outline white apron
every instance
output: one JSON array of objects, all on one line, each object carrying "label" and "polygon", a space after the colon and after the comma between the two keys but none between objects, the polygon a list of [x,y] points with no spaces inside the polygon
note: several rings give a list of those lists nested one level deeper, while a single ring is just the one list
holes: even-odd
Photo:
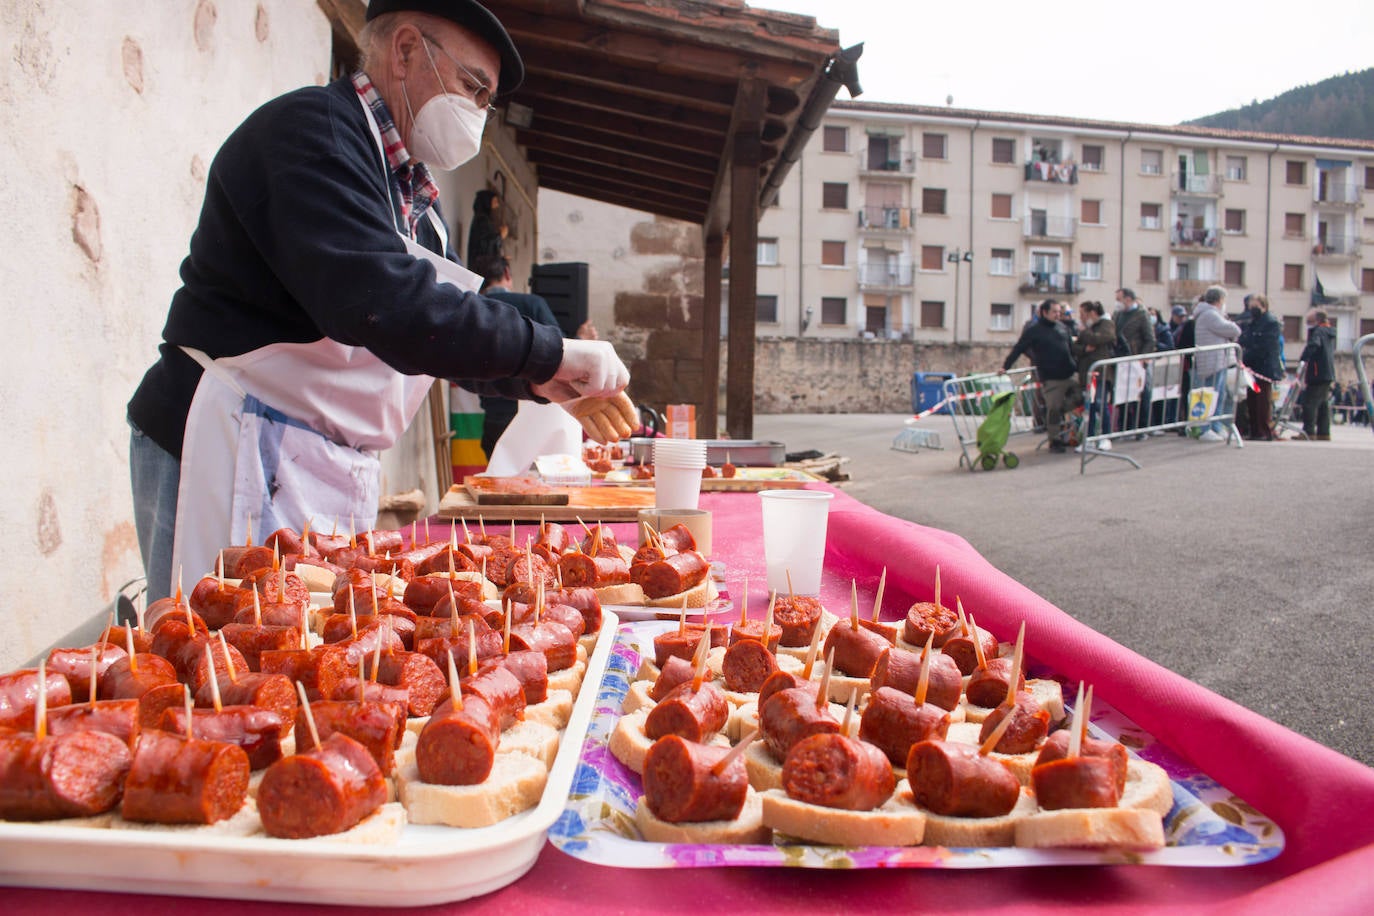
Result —
[{"label": "white apron", "polygon": [[[182,454],[170,591],[184,578],[186,589],[211,569],[220,548],[245,542],[250,526],[256,543],[281,526],[300,530],[307,520],[315,531],[346,530],[351,521],[360,532],[374,526],[379,497],[379,452],[396,443],[425,399],[433,378],[400,374],[365,348],[346,346],[327,338],[311,343],[275,343],[239,356],[212,360],[201,351],[182,348],[205,368],[188,413]],[[399,229],[408,252],[435,265],[437,280],[475,292],[481,277],[420,246]],[[360,100],[386,173],[386,159],[378,125],[369,107]],[[448,234],[433,209],[428,213],[446,251]]]}]

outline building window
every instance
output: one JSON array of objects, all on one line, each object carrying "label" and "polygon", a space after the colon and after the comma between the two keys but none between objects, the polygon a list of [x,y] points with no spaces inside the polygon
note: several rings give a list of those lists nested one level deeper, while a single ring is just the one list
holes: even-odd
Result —
[{"label": "building window", "polygon": [[992,138],[992,163],[997,164],[1015,164],[1015,140],[1010,138]]},{"label": "building window", "polygon": [[1102,222],[1101,218],[1102,204],[1101,200],[1093,200],[1085,199],[1081,201],[1081,222],[1085,224],[1094,225],[1098,225]]},{"label": "building window", "polygon": [[1289,185],[1306,185],[1306,163],[1302,161],[1288,160],[1286,163],[1286,183]]},{"label": "building window", "polygon": [[1102,280],[1102,255],[1098,253],[1083,253],[1080,259],[1080,271],[1082,280]]},{"label": "building window", "polygon": [[821,262],[823,266],[845,266],[846,260],[845,241],[822,241],[822,255]]},{"label": "building window", "polygon": [[1247,181],[1247,157],[1243,156],[1226,156],[1226,167],[1225,175],[1227,180],[1232,181]]},{"label": "building window", "polygon": [[989,329],[993,331],[1007,331],[1012,330],[1013,322],[1013,306],[1009,303],[991,303],[990,310]]},{"label": "building window", "polygon": [[1241,209],[1226,209],[1224,213],[1224,232],[1232,234],[1243,234],[1245,231],[1245,210]]},{"label": "building window", "polygon": [[1142,174],[1151,175],[1162,175],[1163,151],[1155,149],[1156,150],[1142,150],[1140,170]]},{"label": "building window", "polygon": [[1104,146],[1086,144],[1082,146],[1080,168],[1091,171],[1101,171],[1104,166]]},{"label": "building window", "polygon": [[926,214],[946,214],[946,190],[937,188],[923,188],[922,193],[922,212]]},{"label": "building window", "polygon": [[1361,273],[1361,291],[1364,293],[1374,293],[1374,269],[1368,268],[1362,268]]},{"label": "building window", "polygon": [[1014,274],[1014,251],[1009,249],[992,249],[989,264],[989,274],[997,276],[1010,276]]},{"label": "building window", "polygon": [[826,325],[845,325],[847,321],[847,299],[840,297],[822,297],[821,302],[821,324]]},{"label": "building window", "polygon": [[1305,215],[1301,213],[1285,213],[1284,220],[1284,236],[1290,238],[1302,238],[1304,235],[1305,221]]},{"label": "building window", "polygon": [[1242,261],[1231,261],[1229,260],[1224,262],[1223,281],[1228,287],[1243,287],[1245,284],[1245,263]]},{"label": "building window", "polygon": [[1161,228],[1161,205],[1157,203],[1142,203],[1140,207],[1141,229],[1156,230]]},{"label": "building window", "polygon": [[1304,317],[1300,316],[1283,316],[1282,320],[1283,324],[1283,334],[1285,341],[1302,341],[1305,337],[1305,324]]},{"label": "building window", "polygon": [[944,313],[945,303],[941,301],[922,301],[920,305],[920,328],[944,328]]},{"label": "building window", "polygon": [[767,324],[776,324],[778,320],[778,295],[757,295],[756,300],[756,322]]},{"label": "building window", "polygon": [[947,135],[940,133],[924,133],[922,137],[922,157],[928,159],[947,159]]},{"label": "building window", "polygon": [[1140,259],[1140,283],[1159,283],[1161,275],[1161,258],[1157,256],[1142,256]]},{"label": "building window", "polygon": [[1361,318],[1359,324],[1359,335],[1362,337],[1366,336],[1374,332],[1374,319],[1369,319]]},{"label": "building window", "polygon": [[1012,219],[1012,195],[1008,194],[993,193],[991,197],[991,217],[995,219]]},{"label": "building window", "polygon": [[921,250],[921,271],[943,271],[944,259],[944,248],[939,246],[922,245]]},{"label": "building window", "polygon": [[1303,287],[1303,265],[1297,264],[1285,264],[1283,270],[1283,289],[1288,290],[1301,290]]},{"label": "building window", "polygon": [[758,266],[776,266],[778,262],[778,240],[774,238],[761,238],[758,240],[757,261]]},{"label": "building window", "polygon": [[1364,190],[1374,190],[1374,166],[1366,166],[1364,170]]},{"label": "building window", "polygon": [[848,209],[848,183],[839,183],[825,182],[823,186],[823,195],[822,206],[826,209]]},{"label": "building window", "polygon": [[823,152],[848,152],[848,129],[843,126],[834,126],[826,125],[823,131]]}]

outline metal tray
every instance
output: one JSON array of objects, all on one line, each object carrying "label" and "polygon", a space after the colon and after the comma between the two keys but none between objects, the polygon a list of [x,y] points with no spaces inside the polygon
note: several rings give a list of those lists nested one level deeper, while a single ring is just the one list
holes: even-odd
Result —
[{"label": "metal tray", "polygon": [[[782,442],[757,440],[706,440],[708,464],[715,466],[723,465],[727,458],[733,464],[740,466],[773,467],[781,465],[785,460],[785,446]],[[631,438],[631,458],[635,463],[644,464],[652,463],[652,438]]]}]

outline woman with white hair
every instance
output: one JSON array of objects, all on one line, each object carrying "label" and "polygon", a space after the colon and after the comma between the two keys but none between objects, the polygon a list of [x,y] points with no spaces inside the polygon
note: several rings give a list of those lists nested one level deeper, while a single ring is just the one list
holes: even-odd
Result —
[{"label": "woman with white hair", "polygon": [[[1220,286],[1212,286],[1207,288],[1193,311],[1195,325],[1195,346],[1202,347],[1235,342],[1240,338],[1241,330],[1239,326],[1225,317],[1226,290]],[[1216,392],[1213,416],[1225,415],[1232,410],[1232,393],[1228,387],[1228,372],[1235,364],[1235,352],[1219,350],[1197,354],[1193,364],[1191,389],[1210,388]],[[1223,441],[1226,437],[1226,427],[1218,420],[1214,419],[1203,429],[1199,439],[1210,442]]]}]

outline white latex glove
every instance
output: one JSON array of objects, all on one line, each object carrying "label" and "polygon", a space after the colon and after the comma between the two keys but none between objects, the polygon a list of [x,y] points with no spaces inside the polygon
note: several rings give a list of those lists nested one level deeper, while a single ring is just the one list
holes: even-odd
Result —
[{"label": "white latex glove", "polygon": [[629,382],[629,372],[609,341],[566,339],[564,343],[563,358],[553,377],[543,384],[532,386],[533,392],[557,403],[579,397],[611,397],[623,390]]}]

